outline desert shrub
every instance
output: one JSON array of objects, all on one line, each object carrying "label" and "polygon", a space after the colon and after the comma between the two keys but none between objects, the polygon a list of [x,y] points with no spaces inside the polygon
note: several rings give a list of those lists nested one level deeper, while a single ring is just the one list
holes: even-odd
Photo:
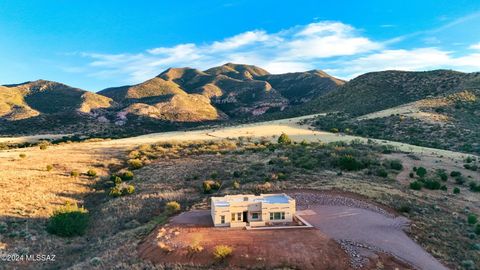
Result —
[{"label": "desert shrub", "polygon": [[425,179],[427,180],[424,180],[423,185],[425,188],[432,190],[437,190],[441,188],[441,183],[436,180],[429,179]]},{"label": "desert shrub", "polygon": [[78,170],[73,170],[70,172],[70,176],[73,177],[78,177],[80,174]]},{"label": "desert shrub", "polygon": [[110,180],[116,184],[121,184],[122,182],[122,178],[119,177],[119,176],[112,174],[110,178]]},{"label": "desert shrub", "polygon": [[261,192],[267,192],[271,191],[272,187],[272,184],[270,182],[266,182],[262,184],[257,184],[255,187],[256,191]]},{"label": "desert shrub", "polygon": [[427,170],[423,167],[418,167],[416,170],[416,174],[421,178],[422,178],[427,174]]},{"label": "desert shrub", "polygon": [[440,190],[444,191],[448,191],[448,187],[446,185],[442,185],[440,188]]},{"label": "desert shrub", "polygon": [[203,181],[203,185],[202,183],[204,193],[208,194],[209,193],[216,191],[220,188],[221,184],[219,181],[210,180],[207,180]]},{"label": "desert shrub", "polygon": [[386,178],[388,176],[388,172],[383,168],[378,168],[376,172],[376,175],[382,177]]},{"label": "desert shrub", "polygon": [[177,202],[175,201],[171,201],[166,204],[165,208],[169,215],[174,214],[180,211],[181,209],[181,205]]},{"label": "desert shrub", "polygon": [[132,180],[134,176],[133,172],[130,171],[126,171],[121,174],[121,179],[124,181]]},{"label": "desert shrub", "polygon": [[457,176],[455,179],[455,183],[459,185],[463,185],[466,181],[466,179],[462,176]]},{"label": "desert shrub", "polygon": [[458,187],[454,187],[453,192],[455,194],[459,194],[460,193],[460,189]]},{"label": "desert shrub", "polygon": [[407,204],[402,204],[402,206],[401,204],[399,208],[398,206],[398,211],[404,213],[410,213],[411,211],[411,207]]},{"label": "desert shrub", "polygon": [[469,156],[465,159],[465,163],[472,163],[470,162],[477,160],[473,157]]},{"label": "desert shrub", "polygon": [[472,171],[476,171],[478,170],[478,166],[474,164],[464,164],[464,168],[465,168]]},{"label": "desert shrub", "polygon": [[97,176],[97,172],[95,170],[91,169],[89,169],[86,173],[87,176],[91,177],[95,177]]},{"label": "desert shrub", "polygon": [[344,170],[353,171],[360,170],[364,168],[364,165],[359,161],[357,159],[350,155],[345,155],[338,158],[337,163],[340,168]]},{"label": "desert shrub", "polygon": [[113,197],[118,197],[127,195],[132,194],[135,192],[135,189],[133,185],[130,185],[123,183],[119,184],[117,184],[113,187],[110,190],[109,195]]},{"label": "desert shrub", "polygon": [[129,159],[127,162],[128,166],[133,170],[142,168],[144,164],[143,163],[140,159]]},{"label": "desert shrub", "polygon": [[475,192],[480,192],[480,184],[476,184],[478,183],[472,181],[469,185],[470,191]]},{"label": "desert shrub", "polygon": [[477,224],[475,228],[475,230],[474,230],[477,235],[480,235],[480,224]]},{"label": "desert shrub", "polygon": [[414,190],[421,190],[422,186],[422,182],[418,181],[414,181],[410,183],[410,188]]},{"label": "desert shrub", "polygon": [[40,144],[39,147],[40,150],[46,150],[48,148],[47,144]]},{"label": "desert shrub", "polygon": [[331,128],[330,131],[332,133],[338,133],[339,131],[339,129],[337,128]]},{"label": "desert shrub", "polygon": [[469,214],[467,218],[467,220],[468,224],[472,225],[477,223],[478,219],[477,221],[477,216],[474,214]]},{"label": "desert shrub", "polygon": [[47,230],[49,233],[65,237],[70,237],[84,234],[86,230],[88,225],[89,219],[88,211],[84,208],[80,207],[76,204],[67,203],[66,205],[54,211],[53,215],[49,218],[47,226]]},{"label": "desert shrub", "polygon": [[19,156],[19,157],[23,159],[27,157],[28,156],[24,153],[20,153]]},{"label": "desert shrub", "polygon": [[287,134],[283,133],[279,136],[279,137],[277,141],[280,144],[291,144],[292,142],[292,141]]},{"label": "desert shrub", "polygon": [[450,174],[451,177],[457,177],[462,175],[461,172],[457,171],[452,171]]},{"label": "desert shrub", "polygon": [[230,256],[233,252],[233,248],[227,245],[219,245],[215,246],[213,253],[215,259],[219,260],[223,260]]},{"label": "desert shrub", "polygon": [[128,155],[128,158],[131,159],[138,159],[142,156],[141,155],[140,151],[136,150],[131,151]]},{"label": "desert shrub", "polygon": [[445,171],[445,170],[438,169],[436,173],[439,178],[443,181],[447,181],[448,180],[448,176],[446,172]]},{"label": "desert shrub", "polygon": [[409,175],[410,178],[414,178],[414,173],[412,172],[410,172]]},{"label": "desert shrub", "polygon": [[232,185],[233,185],[233,188],[236,189],[240,189],[240,183],[236,180],[235,180]]},{"label": "desert shrub", "polygon": [[198,253],[202,251],[203,251],[204,248],[200,244],[198,240],[194,240],[188,247],[189,252],[194,253]]},{"label": "desert shrub", "polygon": [[385,165],[391,169],[396,170],[402,170],[403,168],[402,162],[399,160],[388,160]]},{"label": "desert shrub", "polygon": [[53,170],[53,166],[49,164],[47,165],[46,166],[46,170],[49,171]]}]

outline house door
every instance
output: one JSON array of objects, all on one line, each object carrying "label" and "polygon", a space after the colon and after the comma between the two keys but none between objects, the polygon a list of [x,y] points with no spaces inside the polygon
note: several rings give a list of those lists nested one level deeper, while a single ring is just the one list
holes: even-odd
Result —
[{"label": "house door", "polygon": [[244,222],[248,222],[248,218],[247,220],[248,214],[247,216],[248,212],[246,211],[244,211],[243,214],[243,220]]}]

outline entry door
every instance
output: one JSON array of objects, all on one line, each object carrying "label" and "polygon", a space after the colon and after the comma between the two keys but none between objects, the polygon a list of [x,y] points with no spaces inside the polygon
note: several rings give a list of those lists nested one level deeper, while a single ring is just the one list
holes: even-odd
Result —
[{"label": "entry door", "polygon": [[249,212],[245,211],[243,213],[243,220],[244,222],[248,222],[248,213]]}]

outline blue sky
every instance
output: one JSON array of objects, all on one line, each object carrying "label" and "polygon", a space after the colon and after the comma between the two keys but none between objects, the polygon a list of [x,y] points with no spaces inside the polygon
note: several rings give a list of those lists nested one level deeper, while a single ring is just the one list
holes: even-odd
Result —
[{"label": "blue sky", "polygon": [[112,86],[138,83],[155,76],[167,68],[188,66],[203,69],[229,62],[255,64],[275,73],[322,69],[337,77],[349,79],[366,72],[386,69],[425,70],[444,68],[470,72],[480,70],[480,1],[443,1],[439,0],[407,1],[250,1],[246,0],[230,1],[68,1],[0,0],[0,85],[38,79],[52,80],[93,91]]}]

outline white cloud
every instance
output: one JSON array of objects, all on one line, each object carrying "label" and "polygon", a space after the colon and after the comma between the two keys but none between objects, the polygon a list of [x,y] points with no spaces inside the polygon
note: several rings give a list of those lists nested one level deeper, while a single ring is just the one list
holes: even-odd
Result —
[{"label": "white cloud", "polygon": [[473,44],[469,47],[471,49],[480,50],[480,41],[479,43]]},{"label": "white cloud", "polygon": [[452,52],[442,50],[432,47],[407,50],[403,49],[391,50],[383,50],[377,53],[374,53],[348,61],[337,63],[337,68],[330,71],[334,74],[350,79],[366,72],[386,70],[396,70],[417,71],[437,69],[457,69],[468,72],[471,72],[480,70],[480,53],[463,56],[454,56]]}]

